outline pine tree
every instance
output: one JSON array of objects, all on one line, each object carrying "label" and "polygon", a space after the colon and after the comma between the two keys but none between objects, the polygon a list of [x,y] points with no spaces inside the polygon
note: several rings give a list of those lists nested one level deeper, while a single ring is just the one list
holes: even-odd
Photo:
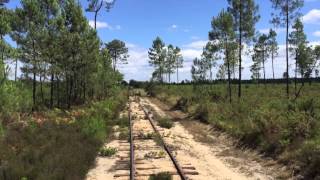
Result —
[{"label": "pine tree", "polygon": [[116,1],[116,0],[107,1],[105,0],[88,0],[89,4],[89,7],[85,10],[88,12],[93,12],[94,14],[94,29],[96,29],[97,19],[98,14],[103,7],[105,7],[107,11],[111,11],[110,10],[114,5]]},{"label": "pine tree", "polygon": [[6,2],[2,2],[0,8],[0,51],[0,85],[2,84],[7,77],[7,70],[6,66],[5,61],[9,56],[10,58],[10,52],[12,51],[12,47],[5,41],[4,36],[10,33],[11,31],[11,23],[10,25],[11,17],[11,11],[4,7],[4,3]]},{"label": "pine tree", "polygon": [[293,30],[289,35],[289,42],[291,46],[289,49],[292,55],[295,56],[295,94],[297,91],[297,75],[299,71],[301,76],[303,79],[304,77],[305,67],[307,58],[303,57],[307,47],[306,46],[308,42],[307,43],[307,38],[305,33],[304,32],[304,28],[303,24],[300,19],[296,19],[296,20],[293,26]]},{"label": "pine tree", "polygon": [[157,72],[155,75],[159,76],[157,78],[155,78],[160,80],[160,82],[163,82],[163,77],[164,69],[166,54],[164,51],[165,43],[160,39],[162,38],[158,37],[153,41],[152,48],[150,48],[148,52],[149,60],[149,64],[153,66]]},{"label": "pine tree", "polygon": [[277,14],[272,13],[273,17],[272,23],[278,26],[280,25],[281,26],[286,28],[286,88],[287,98],[289,98],[289,76],[290,78],[289,69],[289,28],[292,21],[298,18],[301,14],[299,13],[299,9],[303,6],[304,2],[304,0],[271,0],[274,9],[279,11],[279,13]]},{"label": "pine tree", "polygon": [[128,49],[123,41],[115,39],[115,40],[112,41],[106,44],[106,48],[107,48],[110,55],[112,59],[113,70],[116,71],[116,67],[119,62],[124,64],[127,63],[127,60],[129,56],[128,53]]},{"label": "pine tree", "polygon": [[221,46],[224,50],[225,58],[224,56],[225,62],[226,66],[227,64],[228,80],[228,88],[230,104],[232,100],[231,91],[231,75],[230,58],[229,53],[230,55],[230,49],[229,47],[232,42],[234,42],[235,35],[233,29],[233,23],[234,25],[233,19],[231,13],[222,10],[217,17],[214,17],[211,23],[212,27],[212,29],[209,33],[209,39],[213,41],[221,43],[220,44],[220,48]]},{"label": "pine tree", "polygon": [[181,53],[181,49],[178,47],[177,46],[174,50],[174,60],[175,58],[174,65],[175,69],[176,67],[177,83],[179,83],[179,68],[182,68],[183,66],[183,62],[184,60]]},{"label": "pine tree", "polygon": [[271,54],[272,68],[273,79],[275,79],[274,66],[274,60],[275,58],[278,54],[279,47],[278,46],[277,39],[276,41],[277,33],[272,29],[270,29],[269,33],[268,37],[269,36],[267,44]]},{"label": "pine tree", "polygon": [[206,65],[206,61],[203,59],[195,58],[193,61],[193,66],[192,64],[191,70],[192,80],[195,82],[201,82],[206,80],[206,69],[207,69]]},{"label": "pine tree", "polygon": [[239,67],[238,71],[239,71],[238,93],[238,97],[241,98],[241,89],[242,69],[242,50],[243,42],[250,43],[255,33],[255,25],[261,17],[258,15],[258,11],[259,7],[256,5],[254,0],[228,0],[229,6],[228,10],[233,16],[233,22],[234,28],[237,33],[239,45]]},{"label": "pine tree", "polygon": [[255,46],[254,48],[255,54],[256,62],[260,62],[262,63],[262,67],[263,73],[264,84],[266,84],[266,71],[265,67],[266,59],[268,58],[269,54],[269,49],[267,44],[269,39],[268,35],[264,34],[263,34],[259,36],[258,41]]},{"label": "pine tree", "polygon": [[216,66],[217,62],[216,62],[219,58],[218,51],[219,53],[219,46],[216,44],[210,42],[209,41],[203,49],[202,57],[205,61],[208,71],[209,69],[210,79],[212,82],[213,78],[213,74],[212,69]]}]

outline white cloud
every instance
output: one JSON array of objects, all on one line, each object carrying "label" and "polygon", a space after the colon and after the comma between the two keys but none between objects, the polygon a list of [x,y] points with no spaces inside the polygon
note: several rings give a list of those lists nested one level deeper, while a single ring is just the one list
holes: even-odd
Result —
[{"label": "white cloud", "polygon": [[[106,22],[101,21],[97,21],[96,23],[96,27],[97,29],[101,29],[116,30],[121,30],[121,26],[119,25],[117,25],[114,27],[110,25]],[[91,20],[90,19],[89,24],[92,28],[94,28],[94,24],[95,24],[93,20]]]},{"label": "white cloud", "polygon": [[186,33],[190,32],[190,29],[185,29],[182,31]]},{"label": "white cloud", "polygon": [[178,26],[174,24],[170,27],[173,29],[177,29],[178,27]]},{"label": "white cloud", "polygon": [[202,50],[205,45],[206,45],[208,41],[206,40],[200,40],[192,42],[189,44],[183,45],[184,48],[199,49],[201,49]]},{"label": "white cloud", "polygon": [[[264,29],[259,29],[258,31],[263,34],[268,34],[270,30],[270,28],[262,28]],[[277,28],[273,30],[277,31],[275,32],[278,34],[285,32],[287,30],[284,28]],[[290,28],[289,31],[291,31]]]},{"label": "white cloud", "polygon": [[[129,63],[119,66],[120,71],[125,75],[125,79],[128,80],[132,79],[139,80],[150,80],[152,73],[154,69],[149,64],[148,49],[135,44],[129,43],[125,43],[129,49]],[[179,79],[182,80],[187,79],[191,80],[191,74],[190,72],[192,64],[192,60],[197,57],[200,57],[202,53],[202,47],[208,41],[194,41],[182,46],[181,52],[184,59],[184,67],[179,70]],[[279,47],[279,54],[274,60],[274,66],[275,74],[276,78],[281,78],[283,74],[286,70],[285,49],[285,44],[281,44]],[[253,48],[251,46],[245,46],[244,51],[242,57],[243,62],[242,64],[244,68],[243,73],[243,79],[250,79],[251,77],[250,67],[253,63],[251,58],[251,54],[246,52]],[[271,60],[272,59],[268,58],[265,65],[266,67],[266,78],[272,78],[272,69]],[[294,64],[295,66],[294,58],[290,56],[289,58],[290,76],[292,77],[294,74]],[[320,45],[320,41],[313,41],[309,44],[313,46]],[[218,68],[214,68],[213,75],[215,76]],[[220,65],[222,62],[223,55],[221,55],[221,60],[217,61]],[[171,78],[175,80],[174,76]]]},{"label": "white cloud", "polygon": [[302,17],[302,19],[304,23],[313,24],[320,24],[320,9],[313,9],[311,10],[307,13],[307,14]]},{"label": "white cloud", "polygon": [[123,78],[128,81],[132,79],[143,81],[148,80],[150,79],[153,71],[153,67],[149,66],[148,59],[148,51],[147,49],[135,44],[126,42],[126,45],[129,49],[129,53],[128,64],[124,64],[119,66],[119,71],[123,73],[125,77]]},{"label": "white cloud", "polygon": [[201,38],[197,36],[191,36],[190,39],[193,40],[199,40]]},{"label": "white cloud", "polygon": [[121,30],[121,26],[120,25],[116,25],[115,28],[117,30]]},{"label": "white cloud", "polygon": [[192,61],[194,58],[199,57],[201,56],[202,52],[202,50],[196,49],[182,49],[182,51],[181,52],[183,57],[185,61]]},{"label": "white cloud", "polygon": [[314,36],[319,37],[320,37],[320,31],[315,31],[313,34]]}]

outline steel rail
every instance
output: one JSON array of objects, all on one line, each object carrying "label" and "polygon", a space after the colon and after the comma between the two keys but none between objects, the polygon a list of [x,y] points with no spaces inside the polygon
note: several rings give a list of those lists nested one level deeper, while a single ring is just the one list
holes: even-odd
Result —
[{"label": "steel rail", "polygon": [[159,138],[161,142],[161,143],[165,150],[168,154],[175,167],[177,171],[177,172],[182,180],[188,180],[188,179],[185,175],[182,169],[178,163],[176,159],[173,155],[163,139],[161,135],[157,129],[153,121],[153,119],[150,115],[146,108],[142,106],[143,105],[139,102],[140,107],[141,107],[148,118],[148,119],[157,135],[161,138]]},{"label": "steel rail", "polygon": [[133,126],[131,115],[131,104],[129,101],[129,107],[128,114],[130,129],[130,180],[134,180],[135,172],[135,165],[134,150],[133,133],[133,129],[132,124]]}]

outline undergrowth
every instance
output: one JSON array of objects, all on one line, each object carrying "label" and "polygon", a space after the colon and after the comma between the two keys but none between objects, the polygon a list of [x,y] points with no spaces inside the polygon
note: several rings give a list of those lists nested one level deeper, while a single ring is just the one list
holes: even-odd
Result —
[{"label": "undergrowth", "polygon": [[[111,137],[112,127],[116,125],[124,126],[124,122],[117,117],[120,110],[124,107],[126,100],[126,96],[119,94],[118,95],[99,102],[95,102],[83,107],[77,107],[70,111],[55,109],[55,110],[36,113],[31,116],[27,116],[22,119],[13,121],[5,125],[5,127],[0,126],[0,179],[8,180],[15,179],[63,179],[67,180],[84,179],[89,169],[93,166],[95,158],[98,154],[101,147],[106,140]],[[104,151],[104,155],[111,155],[116,152],[111,149]]]},{"label": "undergrowth", "polygon": [[178,109],[193,115],[194,119],[197,119],[205,123],[208,123],[240,140],[239,143],[243,146],[257,149],[268,156],[275,158],[288,165],[292,165],[296,173],[302,174],[307,179],[313,179],[320,178],[320,134],[319,130],[320,126],[320,111],[319,84],[313,84],[305,88],[301,96],[296,101],[292,100],[288,101],[284,92],[284,86],[271,84],[265,85],[245,85],[243,89],[243,98],[238,101],[236,85],[232,87],[232,103],[229,103],[226,86],[222,84],[214,85],[160,85],[148,87],[149,94],[153,95],[169,105],[174,109]]}]

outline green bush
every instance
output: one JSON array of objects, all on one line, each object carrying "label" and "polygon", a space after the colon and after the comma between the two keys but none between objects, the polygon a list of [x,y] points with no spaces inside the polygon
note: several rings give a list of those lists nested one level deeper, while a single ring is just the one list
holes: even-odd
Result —
[{"label": "green bush", "polygon": [[121,140],[129,140],[129,132],[128,128],[122,128],[120,129],[119,138]]},{"label": "green bush", "polygon": [[29,112],[31,111],[32,103],[31,92],[29,88],[22,84],[6,81],[5,83],[0,86],[0,112],[5,116],[10,116],[12,112]]},{"label": "green bush", "polygon": [[99,154],[101,156],[106,157],[110,157],[116,154],[118,151],[116,148],[108,147],[104,147],[100,149]]},{"label": "green bush", "polygon": [[[253,84],[246,84],[243,90],[243,96],[240,101],[237,98],[237,88],[234,84],[232,87],[232,103],[228,102],[228,93],[225,84],[214,84],[212,85],[156,85],[151,87],[147,90],[152,91],[154,96],[165,101],[169,105],[176,109],[182,110],[193,115],[195,119],[200,119],[202,122],[209,123],[239,140],[240,145],[257,149],[266,155],[277,158],[281,158],[282,162],[298,164],[301,168],[297,170],[308,179],[312,179],[319,178],[319,155],[320,137],[319,133],[320,125],[320,100],[319,92],[320,84],[312,84],[312,86],[305,87],[299,98],[295,102],[292,98],[289,102],[283,90],[284,86],[280,84],[257,85]],[[176,99],[176,102],[171,102],[172,99]]]},{"label": "green bush", "polygon": [[153,175],[152,174],[149,178],[149,180],[171,180],[173,179],[171,174],[167,172],[163,172]]},{"label": "green bush", "polygon": [[171,119],[167,118],[162,118],[158,120],[158,124],[160,127],[169,129],[173,127],[173,123]]},{"label": "green bush", "polygon": [[81,118],[83,119],[79,120],[79,124],[81,128],[82,132],[88,136],[93,137],[99,140],[103,141],[106,137],[107,132],[106,131],[106,126],[105,122],[101,117],[97,116],[98,117],[91,117]]},{"label": "green bush", "polygon": [[[92,104],[88,107],[83,107],[81,116],[72,116],[72,112],[64,112],[57,110],[50,111],[46,120],[40,123],[35,122],[33,119],[21,121],[13,121],[6,126],[6,131],[0,139],[0,179],[20,179],[24,177],[28,179],[63,179],[67,180],[80,179],[84,179],[88,171],[92,166],[97,155],[103,143],[110,134],[112,126],[118,122],[112,118],[117,116],[118,110],[114,110],[123,107],[123,102],[120,97],[108,99],[102,102]],[[115,152],[110,149],[104,152],[109,155]]]}]

